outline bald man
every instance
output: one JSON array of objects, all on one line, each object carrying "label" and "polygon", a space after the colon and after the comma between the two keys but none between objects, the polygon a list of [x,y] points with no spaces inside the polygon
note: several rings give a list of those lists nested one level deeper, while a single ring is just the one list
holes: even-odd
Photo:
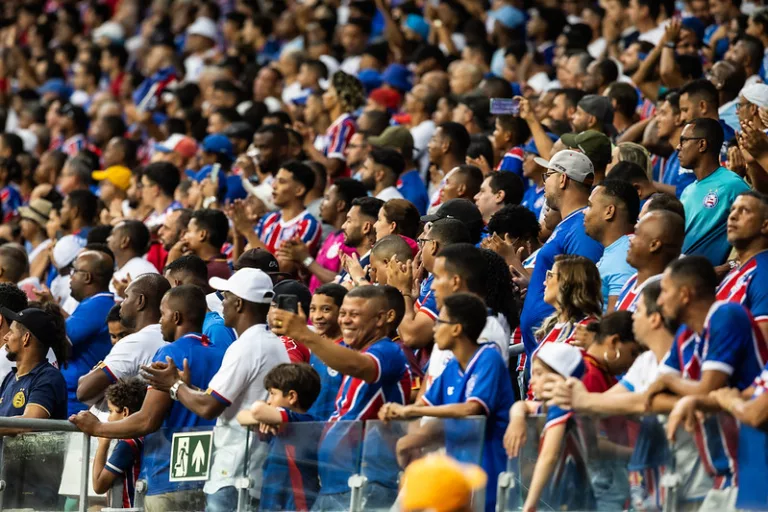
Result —
[{"label": "bald man", "polygon": [[618,297],[615,310],[620,311],[625,310],[634,312],[637,300],[646,284],[659,279],[667,266],[673,261],[680,257],[685,231],[685,221],[679,214],[666,210],[654,210],[641,217],[635,227],[635,235],[630,240],[627,255],[627,263],[638,270],[626,283]]},{"label": "bald man", "polygon": [[371,251],[370,260],[371,272],[370,270],[371,281],[376,284],[383,285],[387,285],[387,267],[390,260],[394,258],[401,263],[405,263],[414,257],[413,251],[410,245],[399,235],[388,235],[377,241]]},{"label": "bald man", "polygon": [[[221,365],[225,350],[210,343],[201,333],[206,307],[205,293],[199,288],[191,285],[181,285],[166,292],[160,304],[160,329],[165,340],[169,342],[154,355],[152,366],[164,367],[168,357],[179,368],[184,368],[185,359],[189,366],[189,383],[199,389],[208,389],[209,382]],[[136,413],[120,421],[102,423],[90,412],[85,411],[70,417],[70,421],[76,425],[84,432],[104,438],[124,439],[144,436],[147,446],[170,445],[172,433],[196,427],[213,426],[213,420],[206,420],[185,408],[183,404],[176,402],[176,392],[181,384],[180,380],[171,388],[170,393],[153,388],[149,389],[141,409]],[[169,457],[145,457],[143,463],[148,482],[148,491],[145,501],[145,511],[158,512],[168,510],[202,510],[205,506],[203,492],[198,490],[180,490],[178,485],[169,484]]]},{"label": "bald man", "polygon": [[[171,287],[167,279],[157,273],[141,275],[129,284],[125,292],[126,297],[120,306],[120,324],[132,333],[120,340],[110,351],[106,358],[79,380],[77,391],[77,399],[84,403],[94,404],[101,401],[106,388],[120,379],[137,376],[141,365],[150,365],[156,352],[166,345],[160,329],[160,303],[164,295]],[[98,408],[103,412],[107,411],[106,404],[101,403]]]},{"label": "bald man", "polygon": [[78,306],[66,320],[67,335],[72,344],[72,357],[67,368],[62,370],[67,383],[69,415],[81,411],[88,407],[77,399],[78,382],[81,377],[89,373],[92,368],[106,357],[112,347],[106,321],[109,311],[114,305],[114,295],[108,290],[113,273],[113,260],[105,253],[87,250],[78,255],[73,264],[70,284],[72,297],[79,302]]}]

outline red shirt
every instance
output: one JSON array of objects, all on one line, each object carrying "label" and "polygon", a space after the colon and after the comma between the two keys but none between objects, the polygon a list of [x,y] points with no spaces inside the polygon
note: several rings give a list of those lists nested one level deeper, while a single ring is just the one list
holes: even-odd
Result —
[{"label": "red shirt", "polygon": [[291,363],[309,363],[310,359],[310,350],[302,344],[297,342],[291,338],[284,336],[279,337],[283,343],[290,359]]}]

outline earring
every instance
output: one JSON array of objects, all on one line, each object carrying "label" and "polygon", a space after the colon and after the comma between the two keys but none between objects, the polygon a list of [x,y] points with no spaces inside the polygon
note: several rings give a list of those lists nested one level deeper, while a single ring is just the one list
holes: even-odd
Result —
[{"label": "earring", "polygon": [[[612,360],[614,361],[618,360],[620,357],[621,356],[619,347],[618,349],[617,347],[615,351],[615,355],[616,357]],[[606,363],[612,362],[608,357],[608,353],[606,350],[604,353],[604,359]]]}]

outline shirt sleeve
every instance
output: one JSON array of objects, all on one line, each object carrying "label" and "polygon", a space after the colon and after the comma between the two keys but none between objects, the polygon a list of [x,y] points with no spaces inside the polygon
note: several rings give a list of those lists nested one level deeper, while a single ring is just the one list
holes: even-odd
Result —
[{"label": "shirt sleeve", "polygon": [[89,341],[103,328],[105,322],[106,314],[101,315],[96,303],[92,302],[81,304],[75,310],[72,315],[66,319],[66,333],[73,346]]},{"label": "shirt sleeve", "polygon": [[523,154],[522,150],[516,151],[520,148],[514,148],[514,150],[505,154],[498,166],[498,170],[512,172],[521,177],[522,179],[523,165]]},{"label": "shirt sleeve", "polygon": [[126,440],[120,440],[106,463],[105,468],[112,473],[118,475],[125,475],[128,470],[134,465],[141,453],[140,449],[134,440],[130,439]]},{"label": "shirt sleeve", "polygon": [[427,315],[430,319],[435,320],[439,314],[436,301],[434,294],[431,289],[423,293],[419,298],[417,306],[418,306],[418,312],[421,312]]},{"label": "shirt sleeve", "polygon": [[121,378],[136,375],[138,368],[136,357],[141,353],[137,350],[133,350],[135,344],[129,341],[124,340],[112,347],[109,353],[98,367],[107,375],[111,383],[115,383]]},{"label": "shirt sleeve", "polygon": [[[629,278],[631,278],[634,272],[622,272],[620,273],[613,274],[607,278],[607,285],[609,296],[619,296]],[[607,297],[603,299],[607,301]]]},{"label": "shirt sleeve", "polygon": [[472,376],[470,376],[467,386],[466,395],[466,402],[473,401],[480,403],[483,406],[486,416],[490,416],[497,408],[497,403],[499,396],[498,390],[503,389],[501,379],[505,378],[509,379],[508,373],[505,366],[502,358],[494,348],[485,348],[480,360],[476,361]]},{"label": "shirt sleeve", "polygon": [[443,383],[447,380],[443,377],[446,375],[445,369],[432,384],[426,392],[422,395],[422,399],[427,405],[432,406],[444,405],[445,403],[443,391]]},{"label": "shirt sleeve", "polygon": [[248,354],[243,354],[239,348],[243,345],[233,344],[227,349],[220,368],[210,381],[207,392],[227,407],[242,393],[251,385],[250,376],[256,374],[263,358],[257,342],[248,346]]},{"label": "shirt sleeve", "polygon": [[313,217],[309,216],[302,221],[300,229],[300,238],[309,248],[312,253],[313,253],[317,250],[321,236],[322,228],[319,222]]},{"label": "shirt sleeve", "polygon": [[768,322],[768,287],[762,279],[767,273],[757,273],[749,283],[747,292],[748,300],[747,306],[754,317],[755,321],[759,323]]},{"label": "shirt sleeve", "polygon": [[565,410],[553,405],[548,407],[547,412],[546,421],[542,435],[549,429],[552,427],[565,423],[573,416],[573,412]]},{"label": "shirt sleeve", "polygon": [[398,346],[393,342],[382,342],[372,345],[365,353],[365,355],[372,358],[377,366],[377,377],[374,382],[390,383],[398,381],[407,369],[407,364],[404,356]]},{"label": "shirt sleeve", "polygon": [[659,368],[659,373],[671,373],[682,374],[682,363],[679,352],[679,341],[684,335],[685,327],[681,325],[676,334],[673,343],[668,353],[664,357]]},{"label": "shirt sleeve", "polygon": [[58,401],[65,399],[61,392],[62,386],[57,386],[56,376],[63,378],[55,369],[54,371],[44,371],[36,378],[33,385],[29,391],[27,398],[27,406],[34,405],[44,409],[48,414],[51,418],[56,410],[56,405]]},{"label": "shirt sleeve", "polygon": [[645,390],[639,390],[640,384],[642,381],[643,373],[647,372],[647,367],[645,364],[645,357],[639,356],[621,379],[619,383],[631,392],[639,392]]},{"label": "shirt sleeve", "polygon": [[330,134],[328,147],[327,148],[327,158],[332,158],[346,161],[345,155],[345,150],[352,136],[356,131],[353,123],[342,123],[334,127]]},{"label": "shirt sleeve", "polygon": [[729,376],[733,374],[735,368],[744,356],[744,350],[752,341],[752,325],[746,311],[739,304],[725,304],[715,311],[710,319],[708,330],[716,335],[709,336],[703,355],[702,371],[719,371]]}]

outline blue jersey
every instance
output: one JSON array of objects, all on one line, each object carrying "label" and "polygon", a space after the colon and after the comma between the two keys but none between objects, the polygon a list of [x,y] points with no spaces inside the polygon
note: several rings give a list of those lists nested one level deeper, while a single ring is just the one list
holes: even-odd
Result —
[{"label": "blue jersey", "polygon": [[544,283],[547,270],[551,270],[554,264],[555,255],[564,254],[574,254],[586,257],[594,262],[598,261],[603,253],[602,245],[587,235],[584,229],[584,208],[571,213],[559,223],[546,243],[537,253],[535,266],[532,273],[520,318],[520,326],[526,351],[529,356],[537,346],[534,335],[534,331],[555,309],[544,302]]},{"label": "blue jersey", "polygon": [[[503,437],[509,422],[509,411],[514,401],[514,395],[506,365],[494,343],[481,345],[463,371],[456,358],[451,359],[441,374],[421,399],[429,405],[435,406],[462,403],[473,401],[482,405],[486,416],[486,427],[481,464],[488,476],[486,503],[486,510],[494,511],[496,502],[496,483],[498,474],[506,470],[507,459],[503,446]],[[460,439],[452,439],[451,431],[447,429],[446,440],[449,455],[462,459],[452,452],[452,445],[461,443]]]},{"label": "blue jersey", "polygon": [[435,320],[439,314],[435,296],[432,290],[432,283],[434,279],[434,274],[429,273],[427,278],[421,284],[419,297],[416,301],[415,306],[416,311],[424,313],[433,320]]},{"label": "blue jersey", "polygon": [[225,325],[222,317],[216,312],[210,311],[206,313],[203,325],[203,334],[215,345],[221,347],[225,350],[237,339],[237,335],[235,331]]},{"label": "blue jersey", "polygon": [[[357,439],[349,433],[348,421],[362,421],[376,419],[380,407],[385,403],[407,404],[411,389],[411,380],[406,357],[398,345],[389,338],[383,338],[360,352],[374,361],[378,370],[376,379],[369,383],[361,379],[347,375],[344,376],[335,404],[335,410],[329,420],[331,424],[326,430],[320,444],[319,460],[320,464],[321,494],[331,494],[347,492],[349,488],[347,482],[350,475],[358,470],[355,463],[357,455],[360,451],[362,439]],[[385,484],[397,481],[397,475],[391,473],[392,468],[398,468],[396,464],[382,464],[380,468],[372,468],[366,475],[370,481]],[[382,458],[393,454],[387,450],[382,454]],[[335,424],[341,421],[345,424]]]},{"label": "blue jersey", "polygon": [[524,187],[527,187],[528,183],[528,179],[523,174],[524,149],[521,145],[510,149],[503,155],[496,167],[496,171],[506,171],[514,173],[522,180]]},{"label": "blue jersey", "polygon": [[[768,472],[768,434],[763,430],[754,428],[745,424],[740,425],[738,444],[739,484],[736,506],[739,510],[763,510],[768,502],[768,488],[765,484],[765,476]],[[753,383],[754,390],[752,396],[753,400],[764,394],[768,391],[768,367],[765,367]]]},{"label": "blue jersey", "polygon": [[624,286],[627,282],[636,272],[634,268],[626,262],[626,258],[629,247],[629,235],[624,235],[605,248],[603,255],[600,259],[597,264],[601,279],[603,303],[603,314],[607,313],[608,300],[610,296],[619,297]]},{"label": "blue jersey", "polygon": [[425,215],[429,204],[429,198],[426,186],[417,169],[403,173],[397,181],[396,188],[404,198],[414,204],[421,215]]},{"label": "blue jersey", "polygon": [[532,185],[525,190],[521,204],[533,212],[537,219],[539,218],[542,209],[545,203],[544,186],[539,187],[535,185]]},{"label": "blue jersey", "polygon": [[768,251],[762,251],[731,271],[723,280],[717,290],[717,300],[741,303],[750,311],[758,325],[768,321],[768,289],[765,285],[768,281]]},{"label": "blue jersey", "polygon": [[[321,386],[319,395],[307,413],[314,417],[324,421],[328,419],[335,412],[335,402],[344,376],[336,370],[327,366],[322,360],[313,353],[310,356],[309,364],[317,371],[320,377]],[[336,342],[345,347],[343,339]]]},{"label": "blue jersey", "polygon": [[17,376],[17,368],[12,368],[3,381],[0,390],[0,417],[22,416],[27,406],[36,406],[48,412],[50,419],[67,419],[67,400],[66,383],[60,371],[53,366],[45,359],[23,376]]},{"label": "blue jersey", "polygon": [[134,506],[135,484],[138,479],[141,467],[141,462],[143,447],[143,438],[136,438],[132,439],[119,440],[105,466],[106,470],[120,477],[123,483],[122,502],[122,508],[130,508]]},{"label": "blue jersey", "polygon": [[675,151],[665,160],[660,180],[662,184],[670,185],[675,187],[675,195],[679,198],[686,187],[695,181],[696,177],[693,171],[689,169],[680,168],[679,153]]},{"label": "blue jersey", "polygon": [[[323,424],[317,423],[300,429],[293,429],[289,426],[281,428],[289,434],[287,436],[280,432],[271,438],[269,452],[263,468],[263,481],[259,507],[263,511],[310,510],[319,492],[319,484],[317,466],[317,441],[322,433]],[[298,413],[277,407],[281,414],[283,423],[313,422],[317,419],[310,414]],[[314,426],[316,431],[312,432]]]},{"label": "blue jersey", "polygon": [[[699,380],[703,371],[714,370],[729,375],[729,386],[742,390],[750,386],[768,361],[768,348],[759,329],[749,313],[743,306],[733,303],[715,302],[710,308],[701,334],[697,334],[685,325],[679,328],[670,351],[662,363],[660,371],[678,373],[684,378]],[[714,486],[718,489],[726,488],[737,481],[736,447],[722,440],[735,439],[737,426],[732,416],[718,415],[709,417],[699,425],[694,435],[704,468],[714,479]]]},{"label": "blue jersey", "polygon": [[66,381],[69,400],[69,414],[75,414],[80,411],[86,410],[87,406],[77,400],[76,392],[79,378],[87,373],[108,355],[112,346],[106,322],[107,315],[115,303],[113,293],[103,292],[84,299],[66,320],[66,333],[72,345],[72,355],[66,369],[61,369]]},{"label": "blue jersey", "polygon": [[727,220],[731,206],[738,195],[750,189],[745,181],[735,173],[723,167],[720,167],[702,180],[697,180],[685,189],[680,199],[685,209],[685,236],[682,252],[687,255],[700,255],[706,257],[715,267],[725,262],[732,248],[727,239]]},{"label": "blue jersey", "polygon": [[[169,457],[168,452],[173,433],[196,427],[214,426],[215,420],[207,420],[195,414],[179,402],[174,402],[164,418],[162,429],[147,435],[145,439],[147,447],[141,473],[143,478],[148,480],[148,496],[178,491],[196,487],[194,482],[189,488],[182,484],[169,482]],[[166,357],[171,357],[177,367],[182,369],[184,358],[188,361],[191,377],[191,385],[199,389],[208,389],[209,381],[219,370],[226,350],[211,343],[206,337],[196,333],[189,333],[157,351],[152,361],[166,362]]]},{"label": "blue jersey", "polygon": [[0,189],[0,201],[2,208],[2,219],[3,223],[8,223],[16,217],[18,213],[18,208],[23,205],[23,199],[21,194],[16,185],[12,183]]}]

